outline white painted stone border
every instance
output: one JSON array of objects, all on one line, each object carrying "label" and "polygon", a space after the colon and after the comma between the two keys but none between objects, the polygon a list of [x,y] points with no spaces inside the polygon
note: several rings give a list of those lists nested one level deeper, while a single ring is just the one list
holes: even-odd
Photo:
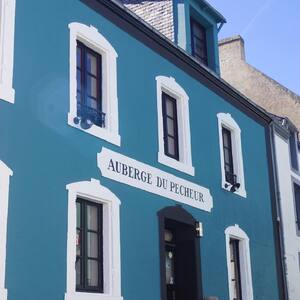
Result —
[{"label": "white painted stone border", "polygon": [[225,232],[226,248],[227,266],[228,274],[229,299],[229,300],[233,300],[233,293],[231,284],[230,280],[231,276],[230,271],[230,265],[231,261],[230,256],[230,245],[229,243],[231,238],[239,240],[240,269],[241,277],[242,299],[245,300],[253,300],[253,293],[252,278],[251,263],[249,243],[249,238],[245,232],[239,227],[236,223],[234,226],[230,226],[226,228]]},{"label": "white painted stone border", "polygon": [[[245,185],[244,171],[243,162],[242,150],[241,141],[241,130],[236,122],[229,113],[218,113],[217,116],[218,120],[219,140],[220,155],[221,167],[222,182],[221,183],[223,188],[229,191],[232,185],[226,181],[224,163],[223,142],[222,131],[222,127],[228,128],[231,132],[233,157],[234,171],[237,176],[237,180],[240,185],[239,189],[234,192],[236,194],[242,197],[246,198],[247,196]],[[224,186],[227,184],[227,187]]]},{"label": "white painted stone border", "polygon": [[6,252],[7,230],[8,211],[9,193],[9,188],[10,178],[13,174],[12,170],[0,160],[0,300],[7,300],[7,291],[5,288],[5,282],[6,260]]},{"label": "white painted stone border", "polygon": [[14,103],[15,97],[15,92],[13,88],[13,72],[14,50],[14,42],[15,20],[15,0],[0,0],[0,99],[4,100],[10,103]]},{"label": "white painted stone border", "polygon": [[[65,300],[122,300],[121,291],[121,273],[120,250],[120,226],[119,213],[120,199],[108,189],[101,185],[99,181],[95,179],[91,179],[91,181],[85,181],[72,183],[66,186],[68,193],[68,220],[67,243],[67,284]],[[104,293],[92,293],[76,292],[76,273],[75,269],[76,253],[76,202],[77,196],[103,205],[103,263]]]},{"label": "white painted stone border", "polygon": [[[157,93],[157,103],[158,125],[158,142],[159,146],[158,157],[158,162],[193,176],[195,175],[195,171],[192,165],[191,142],[190,130],[189,111],[189,97],[181,86],[177,83],[173,77],[158,76],[156,77]],[[177,107],[178,126],[179,152],[179,161],[165,155],[164,150],[163,125],[162,105],[162,91],[168,94],[176,99]]]},{"label": "white painted stone border", "polygon": [[[117,65],[116,61],[118,56],[115,50],[105,37],[99,33],[95,27],[75,22],[69,24],[70,34],[70,110],[68,114],[68,124],[71,126],[105,140],[120,147],[121,139],[119,133],[118,104],[117,89]],[[76,70],[76,56],[77,40],[101,55],[102,61],[102,107],[105,114],[105,127],[101,127],[93,125],[88,129],[82,129],[80,125],[74,123],[74,119],[77,115],[77,104],[76,93],[77,89]]]}]

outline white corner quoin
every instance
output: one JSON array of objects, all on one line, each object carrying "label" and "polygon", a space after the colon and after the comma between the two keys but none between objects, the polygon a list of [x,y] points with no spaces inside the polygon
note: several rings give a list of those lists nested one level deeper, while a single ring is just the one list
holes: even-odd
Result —
[{"label": "white corner quoin", "polygon": [[231,267],[230,246],[229,242],[231,238],[239,241],[240,267],[242,298],[244,300],[253,300],[253,293],[252,278],[251,263],[249,243],[249,238],[245,232],[239,227],[236,223],[234,226],[230,226],[226,228],[225,232],[226,248],[227,266],[228,274],[229,300],[234,300],[234,292],[232,287],[231,278]]},{"label": "white corner quoin", "polygon": [[[117,63],[116,61],[118,56],[115,50],[106,38],[98,32],[97,28],[76,22],[69,23],[70,35],[70,109],[68,115],[68,123],[69,125],[84,131],[99,138],[103,139],[120,147],[121,139],[119,133],[118,106],[117,89]],[[76,57],[77,41],[81,42],[94,51],[100,54],[102,59],[102,109],[106,116],[105,119],[105,127],[101,127],[93,124],[90,129],[82,129],[79,124],[74,124],[74,119],[77,115],[77,104],[76,93],[77,89],[76,70]]]},{"label": "white corner quoin", "polygon": [[[101,185],[99,181],[95,179],[91,179],[91,181],[85,181],[72,183],[66,186],[68,193],[68,220],[67,243],[67,288],[64,300],[122,300],[121,291],[121,277],[120,254],[120,226],[119,213],[120,199],[108,189]],[[76,291],[76,273],[75,269],[76,253],[76,198],[79,197],[97,203],[103,204],[103,269],[104,293],[89,293]]]},{"label": "white corner quoin", "polygon": [[13,88],[13,72],[14,50],[14,42],[15,20],[15,0],[0,0],[0,99],[6,101],[10,103],[14,103],[15,97],[15,92]]},{"label": "white corner quoin", "polygon": [[[158,142],[159,146],[158,157],[158,162],[170,167],[178,170],[193,176],[195,175],[195,171],[192,165],[191,142],[190,130],[189,111],[189,98],[187,94],[181,86],[177,83],[173,77],[159,76],[156,77],[157,93],[157,102],[158,124]],[[164,151],[163,120],[162,108],[162,92],[164,92],[176,99],[178,124],[179,161],[166,155]]]},{"label": "white corner quoin", "polygon": [[232,144],[232,151],[234,171],[237,178],[238,183],[240,183],[240,186],[234,193],[242,197],[246,198],[247,196],[245,185],[244,171],[243,162],[242,150],[241,137],[241,130],[236,122],[229,113],[217,113],[218,122],[219,140],[220,156],[221,166],[222,188],[229,191],[232,185],[226,181],[225,172],[224,161],[223,142],[222,129],[223,127],[230,130],[231,134]]},{"label": "white corner quoin", "polygon": [[12,170],[0,160],[0,300],[7,300],[7,291],[5,288],[5,281],[6,259],[6,251],[7,229],[8,208],[9,196],[9,186],[10,178],[13,174]]}]

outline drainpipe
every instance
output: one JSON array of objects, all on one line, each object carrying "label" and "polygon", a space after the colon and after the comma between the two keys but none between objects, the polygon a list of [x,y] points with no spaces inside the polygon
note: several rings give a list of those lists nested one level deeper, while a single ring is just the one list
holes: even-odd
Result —
[{"label": "drainpipe", "polygon": [[287,274],[286,269],[286,260],[285,262],[286,254],[284,242],[284,233],[282,223],[281,195],[280,194],[279,184],[278,173],[276,158],[275,135],[274,124],[273,122],[269,124],[269,133],[271,156],[272,166],[271,166],[274,176],[273,180],[274,186],[274,191],[276,210],[275,221],[275,227],[276,233],[278,240],[279,251],[280,265],[280,270],[282,274],[281,283],[283,290],[283,296],[284,296],[283,300],[289,300],[288,291],[287,281],[286,274]]}]

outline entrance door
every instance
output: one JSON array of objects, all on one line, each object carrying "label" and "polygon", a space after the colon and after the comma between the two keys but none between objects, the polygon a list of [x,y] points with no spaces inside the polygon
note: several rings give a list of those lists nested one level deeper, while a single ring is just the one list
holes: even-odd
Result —
[{"label": "entrance door", "polygon": [[201,284],[200,261],[199,239],[196,235],[195,225],[195,221],[193,217],[180,207],[176,206],[176,207],[166,208],[170,210],[168,212],[165,208],[164,215],[160,221],[163,240],[161,238],[161,268],[162,300],[201,300]]}]

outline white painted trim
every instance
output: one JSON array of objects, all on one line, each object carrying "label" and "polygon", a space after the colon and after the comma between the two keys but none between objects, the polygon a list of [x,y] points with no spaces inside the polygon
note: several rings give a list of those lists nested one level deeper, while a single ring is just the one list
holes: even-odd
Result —
[{"label": "white painted trim", "polygon": [[[118,56],[115,50],[103,35],[101,35],[95,27],[74,22],[69,24],[70,34],[70,110],[68,114],[68,124],[73,127],[77,128],[116,145],[120,146],[121,140],[119,133],[118,106],[117,87],[117,63],[116,61]],[[74,119],[77,115],[77,107],[76,92],[77,88],[76,73],[76,55],[77,39],[101,55],[102,59],[102,105],[103,111],[106,115],[105,120],[105,128],[94,125],[90,128],[85,130],[74,123]]]},{"label": "white painted trim", "polygon": [[225,232],[226,248],[227,266],[228,274],[229,299],[229,300],[233,300],[233,294],[232,287],[230,283],[231,274],[230,273],[230,247],[229,243],[231,238],[239,240],[239,246],[241,278],[242,299],[247,300],[253,300],[253,294],[252,277],[251,264],[249,242],[249,238],[245,232],[239,227],[236,223],[234,226],[230,226],[226,228]]},{"label": "white painted trim", "polygon": [[[191,142],[190,130],[189,111],[189,97],[181,86],[176,82],[174,78],[170,77],[162,76],[156,76],[157,92],[157,102],[158,124],[158,142],[159,146],[158,157],[158,161],[163,164],[188,174],[194,176],[195,172],[194,168],[192,165]],[[176,99],[177,106],[178,128],[179,150],[179,161],[165,155],[164,150],[163,127],[162,104],[162,91],[168,94]]]},{"label": "white painted trim", "polygon": [[13,88],[13,71],[14,49],[14,42],[15,20],[15,0],[0,0],[0,99],[4,100],[11,103],[14,103],[15,96],[15,92]]},{"label": "white painted trim", "polygon": [[7,291],[5,288],[5,281],[6,259],[6,252],[7,230],[8,205],[9,197],[9,184],[10,178],[13,174],[10,168],[1,161],[0,162],[0,219],[0,300],[7,300]]},{"label": "white painted trim", "polygon": [[[122,300],[121,291],[121,276],[120,253],[120,233],[119,212],[120,200],[108,189],[101,185],[99,181],[95,179],[91,179],[91,181],[85,181],[73,183],[66,186],[68,193],[68,220],[67,243],[67,287],[65,296],[65,300]],[[103,257],[104,289],[104,293],[88,293],[76,292],[76,274],[75,270],[76,250],[76,201],[77,197],[81,197],[90,201],[101,203],[103,206]]]},{"label": "white painted trim", "polygon": [[[247,194],[245,189],[245,185],[244,172],[242,151],[241,140],[241,130],[236,122],[229,113],[218,113],[217,116],[218,120],[219,140],[219,144],[220,154],[222,182],[221,181],[222,188],[229,191],[232,185],[226,181],[224,165],[223,141],[222,134],[222,126],[228,129],[231,131],[233,156],[234,171],[237,176],[237,180],[240,184],[240,188],[236,191],[234,193],[242,197],[246,198]],[[227,187],[224,186],[227,185]]]}]

